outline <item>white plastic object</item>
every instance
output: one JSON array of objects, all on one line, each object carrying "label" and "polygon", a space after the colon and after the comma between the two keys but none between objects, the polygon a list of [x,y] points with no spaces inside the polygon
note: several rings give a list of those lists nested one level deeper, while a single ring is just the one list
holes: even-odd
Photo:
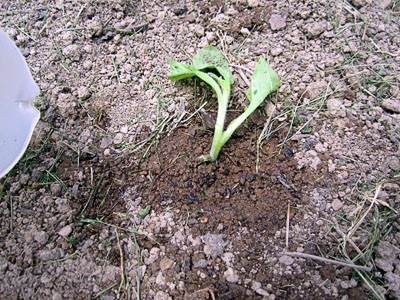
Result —
[{"label": "white plastic object", "polygon": [[19,160],[25,151],[31,138],[34,128],[39,120],[40,114],[33,104],[35,98],[39,93],[39,89],[32,77],[23,56],[15,45],[0,28],[0,178],[9,172]]}]

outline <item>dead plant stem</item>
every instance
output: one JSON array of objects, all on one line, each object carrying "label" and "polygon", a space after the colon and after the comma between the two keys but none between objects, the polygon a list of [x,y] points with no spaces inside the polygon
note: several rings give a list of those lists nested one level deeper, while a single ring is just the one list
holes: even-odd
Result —
[{"label": "dead plant stem", "polygon": [[368,271],[368,272],[372,270],[370,269],[372,268],[364,266],[360,266],[352,264],[334,260],[321,257],[309,254],[297,252],[284,252],[284,255],[288,255],[288,256],[305,258],[312,259],[323,262],[328,263],[339,265],[356,269],[361,270]]},{"label": "dead plant stem", "polygon": [[212,300],[215,300],[216,299],[214,293],[211,288],[207,287],[208,288],[201,289],[194,292],[195,294],[200,293],[204,291],[210,292],[209,293],[211,296]]},{"label": "dead plant stem", "polygon": [[115,226],[115,229],[117,241],[119,249],[120,255],[120,264],[121,278],[121,282],[124,282],[125,277],[124,274],[124,266],[123,253],[120,241],[118,229],[118,226]]},{"label": "dead plant stem", "polygon": [[364,214],[361,218],[347,235],[347,239],[350,239],[352,236],[357,230],[361,225],[366,217],[369,213],[372,208],[377,201],[377,198],[381,189],[383,183],[382,182],[377,186],[374,197],[370,205]]},{"label": "dead plant stem", "polygon": [[286,224],[286,246],[287,250],[289,246],[289,234],[290,230],[289,232],[290,220],[290,198],[288,201],[287,215]]},{"label": "dead plant stem", "polygon": [[266,131],[268,129],[271,122],[271,120],[275,114],[276,110],[276,106],[275,105],[266,123],[265,124],[263,129],[258,139],[256,144],[257,146],[257,151],[256,168],[256,174],[258,174],[259,170],[259,164],[260,156],[259,158],[260,146],[261,142]]}]

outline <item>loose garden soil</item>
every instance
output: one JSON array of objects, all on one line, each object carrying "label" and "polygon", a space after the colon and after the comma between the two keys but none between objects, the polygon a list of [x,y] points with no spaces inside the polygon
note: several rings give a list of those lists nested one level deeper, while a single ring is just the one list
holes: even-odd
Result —
[{"label": "loose garden soil", "polygon": [[[2,299],[141,299],[146,300],[191,299],[400,299],[399,147],[400,121],[400,38],[399,1],[268,1],[264,0],[210,1],[17,1],[5,0],[0,3],[0,25],[22,52],[41,91],[35,102],[42,115],[25,155],[9,174],[0,180],[0,294]],[[203,163],[197,158],[210,150],[217,106],[215,94],[196,78],[174,83],[167,78],[168,64],[165,57],[188,63],[195,53],[207,44],[218,47],[229,61],[235,80],[226,124],[247,106],[245,93],[258,56],[264,56],[281,77],[281,85],[237,131],[223,148],[216,163]]]}]

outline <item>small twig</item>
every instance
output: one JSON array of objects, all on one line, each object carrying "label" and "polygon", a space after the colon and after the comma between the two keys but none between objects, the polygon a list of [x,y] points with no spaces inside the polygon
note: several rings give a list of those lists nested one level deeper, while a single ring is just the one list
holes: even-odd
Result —
[{"label": "small twig", "polygon": [[238,65],[234,64],[229,64],[230,67],[234,67],[237,68],[242,69],[251,74],[253,73],[251,70],[243,66]]},{"label": "small twig", "polygon": [[225,36],[222,32],[222,36],[221,38],[220,33],[219,29],[216,33],[219,39],[221,44],[222,52],[226,59],[228,62],[228,60],[225,54],[226,50],[225,42],[226,40],[226,33]]},{"label": "small twig", "polygon": [[118,245],[120,253],[120,262],[121,278],[121,282],[124,282],[124,266],[123,253],[120,241],[118,230],[118,226],[115,226],[115,229],[117,240]]},{"label": "small twig", "polygon": [[179,125],[183,118],[187,113],[186,111],[185,111],[180,114],[179,118],[174,120],[173,123],[175,123],[169,130],[167,136],[170,136],[171,132]]},{"label": "small twig", "polygon": [[365,88],[362,86],[359,88],[364,92],[368,94],[370,96],[374,98],[375,98],[377,97]]},{"label": "small twig", "polygon": [[360,14],[358,10],[357,10],[353,7],[349,5],[345,5],[343,8],[348,12],[353,15],[354,19],[354,23],[356,23],[357,19],[357,18],[359,15]]},{"label": "small twig", "polygon": [[386,299],[384,295],[379,291],[371,284],[370,280],[367,280],[363,274],[361,272],[357,271],[357,274],[361,277],[363,281],[372,292],[376,295],[379,300],[384,300]]},{"label": "small twig", "polygon": [[307,51],[308,45],[308,40],[306,34],[304,37],[304,50]]},{"label": "small twig", "polygon": [[239,69],[238,72],[240,76],[249,88],[250,87],[250,83],[251,84],[249,80],[247,78],[242,71],[242,70]]},{"label": "small twig", "polygon": [[361,40],[364,41],[365,39],[366,31],[368,26],[365,22],[364,24],[364,28]]},{"label": "small twig", "polygon": [[276,106],[274,104],[274,107],[266,123],[265,124],[263,129],[257,140],[257,152],[256,169],[256,173],[257,175],[259,171],[259,167],[260,163],[259,164],[260,156],[259,154],[260,150],[260,146],[264,135],[267,129],[269,128],[271,120],[275,114],[276,110]]},{"label": "small twig", "polygon": [[288,184],[286,183],[284,179],[280,176],[277,177],[279,182],[288,189],[291,190],[292,190],[292,187]]},{"label": "small twig", "polygon": [[211,296],[212,300],[215,300],[216,299],[214,294],[211,288],[207,287],[208,288],[201,289],[194,292],[195,294],[200,293],[204,291],[210,292],[209,293]]},{"label": "small twig", "polygon": [[347,238],[346,234],[341,230],[339,225],[335,220],[335,224],[334,229],[341,235],[344,240],[344,242],[349,241],[349,242],[354,248],[362,257],[363,253],[359,248],[353,241],[351,238]]},{"label": "small twig", "polygon": [[370,38],[370,40],[380,53],[389,55],[395,57],[398,55],[396,54],[394,54],[386,51],[382,51],[378,45],[374,42],[372,38]]},{"label": "small twig", "polygon": [[118,66],[115,62],[114,56],[112,59],[114,71],[116,77],[119,84],[121,83],[120,80],[118,72]]},{"label": "small twig", "polygon": [[271,120],[274,116],[276,111],[276,106],[274,105],[273,109],[266,123],[265,124],[263,129],[259,136],[258,140],[259,144],[263,138],[264,135],[270,124]]},{"label": "small twig", "polygon": [[[354,242],[351,238],[347,238],[346,234],[342,231],[338,223],[335,220],[335,224],[334,228],[342,237],[345,244],[346,241],[350,241],[349,242],[358,253],[360,256],[360,258],[364,256],[365,255]],[[345,253],[344,254],[348,257],[347,252],[345,249],[345,247],[343,247]],[[370,267],[372,271],[372,268],[372,267],[370,263],[368,263],[368,267]]]},{"label": "small twig", "polygon": [[140,252],[139,245],[137,241],[136,235],[136,231],[134,227],[132,227],[132,232],[134,243],[135,243],[137,260],[137,268],[135,274],[136,272],[136,290],[137,300],[140,300],[140,287],[141,281],[140,283],[141,275],[142,275],[140,269]]},{"label": "small twig", "polygon": [[196,114],[204,108],[204,106],[206,106],[208,102],[203,103],[195,112],[194,112],[188,116],[189,117],[183,120],[182,119],[182,123],[186,123],[189,120]]},{"label": "small twig", "polygon": [[285,252],[282,254],[295,257],[307,258],[312,259],[323,262],[328,263],[339,265],[356,269],[367,271],[371,271],[372,267],[360,266],[343,262],[325,258],[309,254],[296,252]]},{"label": "small twig", "polygon": [[290,200],[288,200],[287,216],[286,225],[286,247],[288,250],[289,244],[289,233],[290,217]]},{"label": "small twig", "polygon": [[351,237],[355,232],[361,225],[368,214],[376,202],[377,198],[382,186],[382,182],[381,182],[376,189],[374,197],[370,205],[367,210],[361,218],[357,223],[347,235],[347,239],[350,239]]}]

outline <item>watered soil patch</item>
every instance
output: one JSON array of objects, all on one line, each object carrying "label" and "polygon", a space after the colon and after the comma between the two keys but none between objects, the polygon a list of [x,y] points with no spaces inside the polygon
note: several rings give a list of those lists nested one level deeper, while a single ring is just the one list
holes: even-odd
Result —
[{"label": "watered soil patch", "polygon": [[[235,254],[235,268],[265,287],[278,280],[280,287],[274,287],[275,295],[284,298],[299,294],[297,287],[301,282],[308,280],[306,273],[280,277],[272,273],[273,262],[262,259],[266,253],[276,253],[276,248],[269,241],[279,229],[284,230],[288,212],[288,205],[290,205],[289,215],[292,223],[300,222],[303,217],[302,207],[308,203],[307,192],[324,177],[323,181],[326,185],[333,182],[326,177],[328,171],[323,167],[314,172],[298,169],[290,147],[295,145],[289,142],[280,152],[274,137],[260,147],[258,173],[256,172],[257,150],[254,140],[254,131],[244,128],[239,131],[240,138],[234,137],[225,145],[216,163],[200,163],[199,156],[208,152],[212,138],[212,133],[204,130],[201,126],[179,128],[160,141],[157,147],[153,147],[148,157],[138,169],[133,168],[124,181],[131,186],[138,186],[136,195],[141,198],[141,207],[149,205],[156,211],[174,210],[179,212],[180,216],[179,222],[187,228],[193,237],[203,237],[210,233],[223,235]],[[236,284],[226,284],[224,270],[217,271],[221,266],[221,259],[214,257],[212,252],[196,251],[196,247],[182,248],[171,243],[171,234],[164,228],[156,231],[155,239],[164,247],[166,256],[172,257],[177,264],[172,274],[165,276],[176,283],[176,273],[184,272],[185,292],[187,297],[201,287],[211,286],[219,299],[262,299],[261,294],[246,295],[245,290]],[[140,240],[141,246],[151,250],[156,244],[144,238]],[[318,295],[319,291],[313,286],[309,291],[302,289],[306,295]],[[302,265],[303,270],[316,267],[314,262]],[[199,261],[207,261],[208,266],[199,267]],[[184,294],[176,294],[177,299],[181,299]],[[282,234],[282,249],[285,240]],[[292,250],[296,250],[297,245],[293,244]],[[298,285],[293,283],[299,281]]]},{"label": "watered soil patch", "polygon": [[[209,151],[212,136],[199,127],[190,129],[179,129],[163,140],[141,167],[141,171],[132,176],[132,180],[141,184],[140,195],[154,208],[176,207],[188,212],[196,212],[198,217],[191,220],[193,228],[197,228],[199,233],[215,230],[219,224],[225,224],[234,231],[236,227],[245,226],[270,233],[275,231],[285,223],[287,207],[289,202],[293,205],[307,201],[302,195],[302,189],[307,188],[315,179],[317,175],[310,172],[300,172],[296,167],[291,150],[287,148],[286,154],[270,153],[270,156],[260,153],[260,164],[258,174],[256,170],[257,151],[250,133],[239,139],[232,139],[224,148],[216,163],[200,163],[199,156]],[[277,149],[273,140],[263,146],[263,149]]]},{"label": "watered soil patch", "polygon": [[[257,149],[256,142],[260,129],[261,115],[257,114],[238,130],[223,148],[217,162],[202,163],[199,156],[210,151],[213,132],[205,129],[199,121],[178,128],[166,136],[155,140],[143,159],[133,160],[134,153],[105,160],[89,151],[78,156],[78,162],[65,155],[59,168],[63,170],[61,179],[67,185],[74,200],[71,204],[75,212],[75,219],[81,221],[75,226],[77,243],[84,240],[100,229],[100,222],[87,227],[85,220],[98,220],[121,227],[127,224],[127,218],[121,218],[126,212],[126,193],[130,190],[129,201],[137,203],[136,210],[150,206],[153,212],[173,212],[176,226],[158,226],[157,221],[141,221],[136,212],[132,220],[151,233],[152,237],[138,236],[138,244],[141,250],[152,255],[156,249],[162,249],[164,257],[174,262],[173,267],[163,271],[165,282],[184,282],[184,287],[172,290],[171,295],[178,299],[209,299],[200,297],[198,291],[205,287],[210,287],[217,299],[262,299],[262,293],[258,288],[244,289],[242,280],[226,272],[232,267],[249,280],[269,289],[281,299],[301,294],[314,297],[325,294],[313,285],[305,286],[301,283],[311,280],[310,276],[318,265],[311,261],[298,262],[299,271],[276,273],[279,256],[285,247],[285,231],[288,214],[291,226],[303,222],[304,208],[309,202],[310,192],[317,186],[336,185],[327,168],[328,157],[321,155],[321,166],[318,170],[300,169],[294,157],[298,144],[290,141],[280,148],[277,142],[287,135],[287,129],[280,129]],[[186,228],[186,234],[202,242],[179,242],[175,229]],[[311,254],[327,253],[331,251],[320,244],[318,249],[310,243],[305,251]],[[119,264],[119,250],[115,248],[106,256],[116,268]],[[154,279],[144,279],[141,288],[145,295],[153,289]],[[160,271],[158,263],[148,265],[146,273],[156,274]],[[290,242],[288,251],[296,251],[299,245],[295,242]],[[228,261],[231,253],[235,255],[233,263]],[[74,250],[71,243],[69,253]],[[125,259],[132,259],[127,254]]]}]

